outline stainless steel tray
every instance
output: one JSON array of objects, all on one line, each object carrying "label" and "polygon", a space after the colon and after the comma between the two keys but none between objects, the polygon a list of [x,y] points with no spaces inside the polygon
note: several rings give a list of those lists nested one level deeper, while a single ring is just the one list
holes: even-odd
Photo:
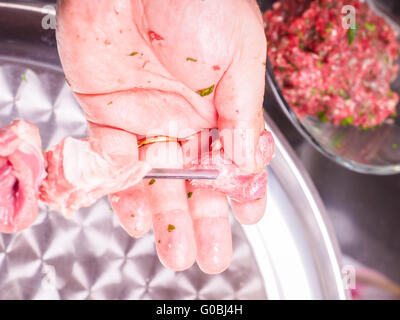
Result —
[{"label": "stainless steel tray", "polygon": [[[346,299],[346,293],[343,287],[340,265],[340,254],[325,214],[323,206],[316,191],[298,160],[271,119],[265,115],[276,140],[276,154],[270,167],[269,198],[266,216],[258,225],[243,228],[232,221],[234,254],[232,266],[223,274],[215,276],[204,275],[196,266],[185,272],[175,273],[163,268],[157,258],[152,235],[148,235],[139,240],[132,239],[121,229],[107,202],[104,198],[91,208],[80,210],[72,220],[66,220],[59,214],[41,207],[38,221],[29,229],[17,235],[0,235],[0,299],[267,299],[286,299],[291,298],[314,299]],[[24,118],[39,126],[45,149],[67,136],[84,137],[86,133],[86,126],[81,110],[65,82],[56,51],[54,31],[42,29],[42,19],[47,12],[41,10],[43,3],[0,2],[0,127],[7,124],[13,119]]]}]

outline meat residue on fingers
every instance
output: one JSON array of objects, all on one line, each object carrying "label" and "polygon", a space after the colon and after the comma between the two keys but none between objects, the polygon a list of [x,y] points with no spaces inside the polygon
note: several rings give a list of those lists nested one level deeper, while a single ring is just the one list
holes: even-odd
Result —
[{"label": "meat residue on fingers", "polygon": [[[232,199],[238,202],[246,202],[261,199],[266,195],[268,174],[264,168],[258,172],[249,174],[243,173],[239,167],[231,161],[225,157],[223,150],[219,148],[219,144],[214,144],[211,151],[202,155],[199,163],[192,162],[191,167],[198,169],[215,169],[219,171],[219,177],[215,180],[191,180],[191,184],[196,187],[204,188],[224,193]],[[265,131],[260,135],[259,146],[259,152],[256,159],[260,163],[261,167],[265,167],[270,161],[274,152],[274,142],[271,132]]]},{"label": "meat residue on fingers", "polygon": [[25,121],[16,121],[7,127],[0,129],[0,232],[7,233],[15,233],[27,228],[36,220],[38,212],[38,204],[39,186],[45,176],[44,163],[44,159],[41,150],[41,144],[38,129],[33,125]]},{"label": "meat residue on fingers", "polygon": [[151,41],[155,40],[160,41],[164,40],[164,38],[158,34],[153,31],[149,31],[149,33],[148,34]]},{"label": "meat residue on fingers", "polygon": [[[213,181],[211,180],[192,180],[191,182],[192,186],[208,189],[226,194],[229,198],[238,202],[247,202],[261,199],[266,195],[268,175],[265,170],[256,174],[245,175],[241,174],[235,166],[231,165],[222,167],[218,179]],[[213,169],[217,168],[215,165]]]}]

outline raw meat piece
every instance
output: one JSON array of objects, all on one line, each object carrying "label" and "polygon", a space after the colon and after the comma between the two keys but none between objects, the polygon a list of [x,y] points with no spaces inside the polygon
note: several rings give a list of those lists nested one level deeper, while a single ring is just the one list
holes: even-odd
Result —
[{"label": "raw meat piece", "polygon": [[101,151],[101,146],[96,146],[96,140],[78,140],[70,138],[66,139],[46,153],[46,158],[48,165],[47,170],[49,174],[41,187],[41,200],[45,202],[51,209],[61,212],[67,217],[72,217],[72,214],[81,207],[87,207],[93,204],[103,196],[130,188],[140,181],[150,170],[150,166],[143,162],[121,161],[116,162],[106,153]]},{"label": "raw meat piece", "polygon": [[[216,169],[221,172],[217,180],[192,180],[191,184],[196,187],[205,188],[224,193],[232,199],[238,202],[246,202],[261,199],[266,196],[267,179],[268,177],[266,170],[251,174],[244,174],[236,164],[232,163],[226,164],[230,160],[225,158],[220,144],[216,143],[213,147],[212,151],[203,155],[199,164],[192,164],[190,167],[202,169]],[[264,167],[269,163],[273,155],[274,140],[271,133],[265,131],[260,138],[258,147],[260,160]]]},{"label": "raw meat piece", "polygon": [[27,228],[36,220],[38,212],[38,194],[39,186],[45,176],[44,161],[41,149],[41,143],[38,130],[34,125],[24,121],[15,121],[10,125],[0,129],[0,232],[5,233],[15,233]]}]

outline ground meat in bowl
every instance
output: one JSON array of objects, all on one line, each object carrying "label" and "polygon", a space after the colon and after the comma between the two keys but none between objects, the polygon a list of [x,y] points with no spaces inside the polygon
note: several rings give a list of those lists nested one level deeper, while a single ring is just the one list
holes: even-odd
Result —
[{"label": "ground meat in bowl", "polygon": [[[299,117],[310,115],[319,117],[321,121],[328,121],[338,125],[352,125],[367,128],[381,124],[387,118],[395,114],[399,96],[390,89],[390,83],[396,78],[398,71],[397,59],[399,54],[399,47],[396,33],[383,18],[376,15],[368,4],[353,0],[322,0],[308,1],[282,0],[275,3],[272,10],[267,11],[264,16],[268,46],[268,57],[273,69],[276,80],[289,104]],[[346,5],[354,6],[356,14],[355,22],[350,29],[344,27],[342,8]]]}]

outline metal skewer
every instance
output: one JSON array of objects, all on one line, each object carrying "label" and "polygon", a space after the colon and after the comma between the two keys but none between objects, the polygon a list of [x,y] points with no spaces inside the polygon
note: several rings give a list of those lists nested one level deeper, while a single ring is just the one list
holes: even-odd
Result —
[{"label": "metal skewer", "polygon": [[219,170],[190,169],[179,169],[161,168],[156,169],[152,169],[144,178],[157,179],[190,179],[188,180],[195,179],[206,179],[213,180],[217,179],[219,175]]}]

